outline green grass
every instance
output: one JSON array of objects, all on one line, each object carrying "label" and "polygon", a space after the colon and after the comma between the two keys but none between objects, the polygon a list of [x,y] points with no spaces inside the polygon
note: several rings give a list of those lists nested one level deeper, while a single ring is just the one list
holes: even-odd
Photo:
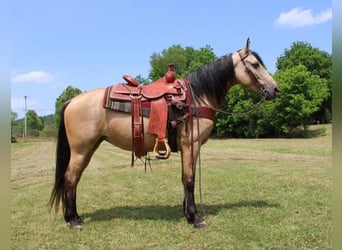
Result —
[{"label": "green grass", "polygon": [[198,209],[204,216],[209,225],[208,229],[200,230],[188,225],[182,214],[182,206],[183,190],[180,173],[180,156],[174,153],[168,161],[152,161],[152,170],[145,173],[143,164],[138,161],[135,168],[130,168],[130,154],[105,143],[98,149],[80,181],[78,192],[78,210],[85,223],[82,232],[75,232],[69,229],[60,211],[56,214],[49,212],[47,204],[52,187],[54,170],[54,142],[29,142],[12,145],[12,207],[11,224],[13,249],[332,249],[331,229],[332,225],[331,205],[332,177],[331,126],[328,126],[324,136],[305,139],[250,139],[210,140],[202,149],[202,178],[203,210],[199,200],[199,187],[197,178],[196,194]]}]

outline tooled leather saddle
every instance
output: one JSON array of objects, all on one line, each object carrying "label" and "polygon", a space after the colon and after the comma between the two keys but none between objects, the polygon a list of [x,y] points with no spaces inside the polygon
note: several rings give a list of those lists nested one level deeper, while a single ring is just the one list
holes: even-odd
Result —
[{"label": "tooled leather saddle", "polygon": [[166,159],[170,156],[171,152],[177,152],[177,125],[179,121],[185,120],[186,117],[194,115],[214,120],[215,112],[209,108],[203,107],[197,109],[193,109],[191,104],[190,87],[187,79],[176,79],[176,73],[172,70],[173,64],[170,64],[165,75],[156,81],[144,86],[138,82],[132,77],[128,75],[122,76],[126,83],[115,84],[106,88],[103,105],[104,108],[111,109],[123,112],[131,113],[132,131],[132,167],[134,154],[138,159],[147,154],[144,148],[144,130],[143,117],[149,117],[148,133],[156,135],[156,140],[153,151],[154,155],[157,159]]},{"label": "tooled leather saddle", "polygon": [[142,85],[129,75],[122,76],[126,82],[107,87],[104,99],[104,107],[124,112],[130,112],[132,117],[132,153],[134,152],[135,156],[139,158],[147,153],[144,149],[144,141],[143,116],[149,117],[148,133],[156,135],[156,141],[153,152],[157,159],[167,159],[170,155],[171,151],[177,151],[174,145],[172,150],[168,142],[166,133],[174,133],[176,129],[178,117],[183,116],[187,113],[187,106],[186,102],[187,96],[187,89],[183,80],[176,80],[176,75],[172,68],[173,64],[170,64],[168,70],[164,76],[156,81],[147,85]]}]

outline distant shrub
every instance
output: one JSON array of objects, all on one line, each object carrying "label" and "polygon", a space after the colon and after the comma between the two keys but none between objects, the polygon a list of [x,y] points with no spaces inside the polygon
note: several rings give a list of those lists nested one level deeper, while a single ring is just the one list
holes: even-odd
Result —
[{"label": "distant shrub", "polygon": [[18,141],[16,139],[12,134],[11,139],[11,143],[16,143]]}]

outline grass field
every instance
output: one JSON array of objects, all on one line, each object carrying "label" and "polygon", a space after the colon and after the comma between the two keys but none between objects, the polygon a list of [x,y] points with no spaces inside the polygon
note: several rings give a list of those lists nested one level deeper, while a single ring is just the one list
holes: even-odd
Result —
[{"label": "grass field", "polygon": [[82,232],[75,232],[69,229],[63,219],[62,212],[50,213],[47,205],[54,179],[55,141],[25,142],[12,144],[11,162],[12,204],[11,222],[12,238],[12,249],[332,249],[332,210],[331,206],[332,180],[332,163],[331,126],[328,125],[324,136],[302,139],[235,139],[223,140],[211,139],[202,149],[201,160],[203,207],[200,205],[197,178],[196,193],[198,208],[209,224],[209,229],[195,229],[187,223],[182,214],[183,187],[181,183],[180,166],[180,155],[174,154],[168,161],[152,161],[152,171],[145,172],[143,164],[138,161],[135,168],[130,167],[130,152],[120,150],[106,143],[100,146],[81,179],[78,190],[78,210],[85,223]]}]

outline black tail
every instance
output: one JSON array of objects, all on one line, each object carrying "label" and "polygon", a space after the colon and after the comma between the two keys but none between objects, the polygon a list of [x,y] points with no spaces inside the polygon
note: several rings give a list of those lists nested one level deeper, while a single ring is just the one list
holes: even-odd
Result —
[{"label": "black tail", "polygon": [[[49,201],[51,210],[55,205],[56,213],[58,210],[61,199],[63,203],[65,193],[64,180],[64,176],[70,160],[70,148],[66,134],[65,126],[64,121],[64,115],[65,109],[69,103],[67,102],[62,109],[57,141],[56,154],[56,160],[55,181],[54,186]],[[64,210],[64,205],[63,208]]]}]

